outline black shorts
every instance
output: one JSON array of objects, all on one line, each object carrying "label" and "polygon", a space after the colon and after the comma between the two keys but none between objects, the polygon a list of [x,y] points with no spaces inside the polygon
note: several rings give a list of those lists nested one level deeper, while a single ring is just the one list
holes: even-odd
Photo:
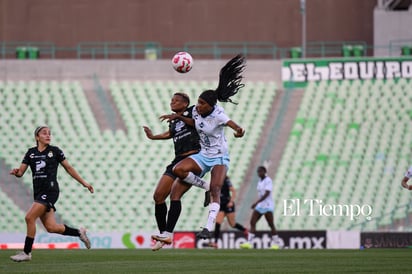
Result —
[{"label": "black shorts", "polygon": [[[165,172],[163,174],[171,177],[176,180],[177,176],[173,174],[173,169],[174,167],[177,163],[191,155],[193,154],[188,154],[190,155],[180,156],[176,156],[173,160],[166,168]],[[194,154],[198,152],[193,153]]]},{"label": "black shorts", "polygon": [[235,211],[235,206],[234,202],[232,207],[228,207],[228,202],[224,202],[224,203],[221,202],[220,206],[220,210],[218,210],[227,214],[228,213],[234,213]]},{"label": "black shorts", "polygon": [[42,190],[38,191],[37,192],[34,196],[34,201],[38,203],[44,204],[47,208],[47,212],[49,212],[52,208],[55,212],[56,211],[55,204],[57,202],[59,195],[59,190],[51,189],[53,190],[41,191]]}]

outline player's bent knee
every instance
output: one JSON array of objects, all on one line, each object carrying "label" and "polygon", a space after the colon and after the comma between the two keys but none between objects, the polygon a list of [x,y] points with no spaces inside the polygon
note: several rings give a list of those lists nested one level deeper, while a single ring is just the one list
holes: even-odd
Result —
[{"label": "player's bent knee", "polygon": [[58,226],[56,225],[45,225],[45,229],[46,227],[47,232],[52,233],[59,233],[61,232]]},{"label": "player's bent knee", "polygon": [[36,218],[30,215],[26,215],[25,218],[25,222],[28,224],[34,223],[36,222]]},{"label": "player's bent knee", "polygon": [[165,197],[166,199],[165,195],[164,195],[160,193],[154,193],[153,197],[153,201],[154,200],[156,204],[161,204],[165,202]]}]

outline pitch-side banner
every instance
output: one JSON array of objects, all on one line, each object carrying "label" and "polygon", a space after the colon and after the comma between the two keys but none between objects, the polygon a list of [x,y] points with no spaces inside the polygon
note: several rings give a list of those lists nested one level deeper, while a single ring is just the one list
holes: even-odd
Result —
[{"label": "pitch-side banner", "polygon": [[395,58],[363,58],[321,59],[307,59],[303,60],[295,59],[284,60],[282,66],[282,80],[284,88],[304,88],[309,82],[327,80],[360,80],[383,79],[396,79],[403,78],[412,79],[412,57]]},{"label": "pitch-side banner", "polygon": [[[151,233],[125,232],[124,233],[114,232],[105,233],[101,232],[89,232],[88,234],[93,249],[127,248],[127,249],[150,248],[153,244],[150,234],[155,234],[156,232]],[[326,231],[279,231],[278,234],[282,241],[285,249],[322,249],[327,247]],[[42,232],[36,235],[34,248],[85,248],[84,244],[80,241],[78,237],[69,237],[56,234]],[[215,240],[201,240],[196,238],[197,231],[178,231],[174,233],[173,241],[173,245],[165,246],[163,248],[210,248],[209,243]],[[245,243],[248,239],[243,233],[235,231],[223,231],[218,240],[218,247],[225,249],[236,249],[240,248],[240,244]],[[0,233],[0,249],[21,249],[25,238],[25,233]],[[270,231],[261,231],[256,233],[252,243],[255,249],[263,249],[270,248],[272,244],[271,239]]]},{"label": "pitch-side banner", "polygon": [[[278,231],[278,235],[282,243],[283,249],[323,249],[327,248],[326,231]],[[227,231],[222,233],[217,242],[218,248],[225,249],[238,249],[243,242],[244,244],[247,240],[246,236],[241,232]],[[272,237],[270,231],[258,231],[255,235],[251,242],[251,243],[255,249],[269,249],[272,245]],[[205,248],[209,246],[209,242],[215,240],[204,240],[196,239],[196,248]]]},{"label": "pitch-side banner", "polygon": [[412,233],[408,232],[361,232],[361,246],[365,248],[412,248]]}]

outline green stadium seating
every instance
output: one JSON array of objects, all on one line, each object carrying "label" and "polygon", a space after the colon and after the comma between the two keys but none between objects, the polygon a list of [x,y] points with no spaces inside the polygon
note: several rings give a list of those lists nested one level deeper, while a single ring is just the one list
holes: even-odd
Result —
[{"label": "green stadium seating", "polygon": [[[0,106],[3,110],[0,131],[2,138],[0,149],[0,155],[9,155],[3,159],[10,168],[19,164],[28,147],[34,146],[33,130],[37,125],[47,124],[51,127],[54,144],[62,148],[68,160],[88,182],[92,183],[95,189],[95,194],[91,195],[61,168],[58,174],[61,191],[60,198],[56,206],[60,217],[70,225],[84,225],[95,231],[155,231],[153,191],[165,167],[173,158],[173,145],[171,140],[161,141],[152,141],[147,139],[142,129],[142,125],[149,125],[155,134],[168,130],[167,124],[159,121],[158,117],[162,114],[170,112],[169,102],[173,93],[177,91],[183,91],[189,94],[194,105],[201,91],[215,87],[216,83],[202,82],[158,81],[111,81],[110,86],[110,93],[126,126],[126,132],[120,129],[115,131],[100,129],[94,114],[79,82],[75,81],[34,81],[0,82]],[[241,184],[263,128],[263,124],[274,97],[276,85],[272,83],[250,83],[234,98],[240,105],[224,104],[227,114],[246,129],[248,133],[244,138],[235,139],[229,129],[228,136],[232,160],[231,168],[229,174],[236,185]],[[183,212],[177,230],[196,230],[204,223],[207,212],[199,201],[203,199],[204,191],[194,188],[183,198]],[[24,212],[15,205],[12,200],[0,199],[19,216],[0,224],[0,231],[25,231],[24,221]],[[21,180],[29,188],[32,184],[30,174],[26,174]]]},{"label": "green stadium seating", "polygon": [[[412,133],[409,129],[411,121],[412,95],[408,90],[410,89],[410,80],[348,81],[323,81],[316,83],[310,83],[306,90],[275,178],[275,191],[278,208],[283,208],[282,201],[291,197],[322,200],[324,204],[370,204],[373,208],[373,218],[387,214],[389,209],[408,205],[410,193],[401,190],[400,181],[409,165]],[[277,210],[276,215],[277,225],[283,229],[329,229],[333,230],[348,229],[377,229],[392,222],[390,213],[384,220],[373,220],[369,222],[362,218],[354,220],[344,217],[331,218],[318,216],[304,217],[284,217],[281,210]],[[398,213],[397,217],[406,217],[406,212]]]}]

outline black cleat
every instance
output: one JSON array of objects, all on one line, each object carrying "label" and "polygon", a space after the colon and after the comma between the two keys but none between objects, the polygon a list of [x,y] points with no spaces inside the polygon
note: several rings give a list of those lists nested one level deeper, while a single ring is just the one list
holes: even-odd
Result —
[{"label": "black cleat", "polygon": [[196,237],[200,239],[207,239],[211,238],[211,234],[206,228],[202,228],[204,229],[200,232],[196,234]]},{"label": "black cleat", "polygon": [[203,206],[206,207],[210,204],[210,191],[206,191],[205,193],[204,202]]}]

